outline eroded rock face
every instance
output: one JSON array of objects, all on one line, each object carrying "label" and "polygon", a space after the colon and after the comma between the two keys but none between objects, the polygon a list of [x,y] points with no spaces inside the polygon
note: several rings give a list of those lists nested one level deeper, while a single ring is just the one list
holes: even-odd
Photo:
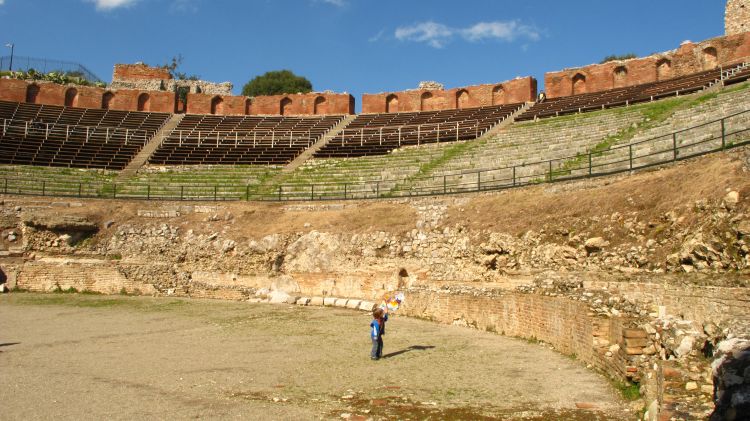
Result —
[{"label": "eroded rock face", "polygon": [[747,420],[750,413],[750,340],[734,338],[719,343],[716,354],[718,358],[712,363],[713,372],[716,408],[711,418],[712,421],[727,420]]},{"label": "eroded rock face", "polygon": [[99,228],[97,224],[83,217],[57,214],[45,214],[29,213],[24,215],[22,220],[25,225],[36,229],[53,231],[58,232],[86,232],[88,233],[97,232]]},{"label": "eroded rock face", "polygon": [[302,236],[290,245],[286,251],[286,256],[284,260],[284,269],[289,272],[305,272],[310,273],[330,271],[335,271],[335,265],[340,262],[339,258],[341,249],[341,243],[335,235],[313,231]]}]

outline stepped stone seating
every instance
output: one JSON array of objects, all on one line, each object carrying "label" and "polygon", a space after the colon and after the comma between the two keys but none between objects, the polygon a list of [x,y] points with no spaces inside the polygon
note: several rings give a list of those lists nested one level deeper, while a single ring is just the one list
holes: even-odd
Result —
[{"label": "stepped stone seating", "polygon": [[109,170],[18,165],[0,165],[0,193],[72,196],[97,196],[105,185],[112,183],[117,173]]},{"label": "stepped stone seating", "polygon": [[[629,169],[631,165],[636,168],[662,163],[676,158],[678,159],[701,154],[722,147],[722,131],[724,135],[723,144],[728,145],[750,138],[750,89],[743,88],[736,91],[723,93],[712,99],[689,109],[681,110],[657,126],[641,132],[628,142],[629,147],[614,148],[601,154],[597,154],[592,160],[594,171],[603,173]],[[724,117],[724,122],[716,121]]]},{"label": "stepped stone seating", "polygon": [[691,75],[650,83],[598,92],[548,99],[543,102],[537,103],[515,119],[517,121],[523,121],[610,108],[651,101],[671,96],[687,94],[702,90],[721,79],[722,75],[722,69],[716,69],[702,72]]},{"label": "stepped stone seating", "polygon": [[342,116],[303,117],[186,115],[180,123],[167,137],[149,160],[150,164],[163,165],[208,165],[217,164],[234,165],[241,164],[284,165],[292,160],[343,119]]},{"label": "stepped stone seating", "polygon": [[395,149],[406,146],[476,139],[498,123],[511,115],[520,108],[523,104],[508,105],[437,111],[373,114],[360,115],[339,134],[326,145],[314,154],[316,158],[358,157],[386,154]]},{"label": "stepped stone seating", "polygon": [[2,124],[0,135],[0,164],[21,164],[47,166],[89,168],[122,169],[130,161],[169,118],[169,114],[76,108],[0,101],[0,120]]}]

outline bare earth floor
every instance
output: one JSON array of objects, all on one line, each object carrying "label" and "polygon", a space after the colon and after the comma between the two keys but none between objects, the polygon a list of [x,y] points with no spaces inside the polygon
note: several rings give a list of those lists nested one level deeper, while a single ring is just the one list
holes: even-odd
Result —
[{"label": "bare earth floor", "polygon": [[219,418],[272,420],[277,419],[529,419],[618,420],[636,418],[606,380],[583,367],[580,363],[536,344],[459,327],[446,326],[395,316],[387,325],[384,360],[369,360],[368,314],[342,309],[140,297],[112,297],[62,294],[44,295],[22,293],[0,296],[0,405],[3,419],[158,419]]}]

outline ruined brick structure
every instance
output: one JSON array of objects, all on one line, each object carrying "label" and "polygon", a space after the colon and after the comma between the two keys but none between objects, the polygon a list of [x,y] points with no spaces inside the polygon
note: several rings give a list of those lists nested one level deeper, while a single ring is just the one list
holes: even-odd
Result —
[{"label": "ruined brick structure", "polygon": [[750,30],[750,0],[728,0],[727,3],[725,15],[725,35],[732,35],[744,33]]},{"label": "ruined brick structure", "polygon": [[750,56],[750,35],[746,33],[710,39],[699,43],[685,42],[678,49],[641,58],[610,62],[546,73],[545,78],[546,95],[550,98],[602,91],[622,87],[638,85],[688,75],[722,66],[736,63]]},{"label": "ruined brick structure", "polygon": [[532,76],[499,83],[480,85],[444,90],[419,89],[396,92],[390,92],[375,94],[364,94],[362,99],[363,113],[376,113],[409,112],[456,109],[517,103],[535,100],[537,89],[537,82]]},{"label": "ruined brick structure", "polygon": [[298,94],[267,96],[259,96],[252,99],[251,114],[256,115],[314,115],[337,114],[354,114],[354,98],[350,94],[344,93],[318,93],[315,92],[306,94]]},{"label": "ruined brick structure", "polygon": [[230,82],[218,83],[209,82],[201,80],[179,80],[173,79],[169,71],[161,67],[151,67],[141,63],[131,65],[129,64],[116,64],[113,73],[111,88],[116,89],[134,89],[175,92],[179,88],[186,88],[188,92],[195,93],[201,93],[219,95],[231,95],[233,86]]}]

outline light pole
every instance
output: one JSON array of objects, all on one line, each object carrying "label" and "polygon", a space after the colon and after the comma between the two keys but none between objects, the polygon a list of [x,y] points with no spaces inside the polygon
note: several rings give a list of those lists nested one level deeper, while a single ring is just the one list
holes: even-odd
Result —
[{"label": "light pole", "polygon": [[9,71],[12,71],[13,60],[14,54],[14,44],[12,43],[7,43],[9,44],[5,44],[5,46],[11,49],[11,54],[10,58]]}]

